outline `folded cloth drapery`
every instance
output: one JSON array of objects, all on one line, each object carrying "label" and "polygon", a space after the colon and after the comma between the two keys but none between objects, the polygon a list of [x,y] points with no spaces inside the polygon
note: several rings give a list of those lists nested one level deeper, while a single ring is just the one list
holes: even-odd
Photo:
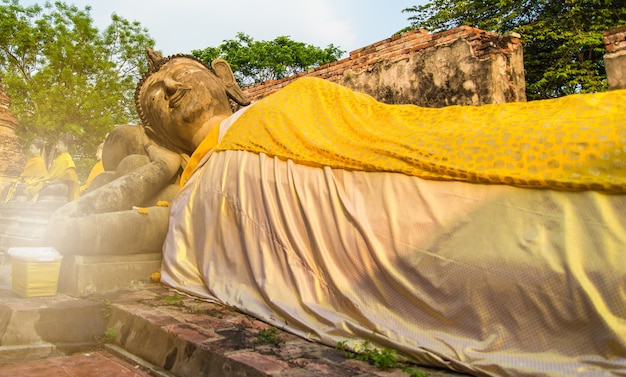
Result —
[{"label": "folded cloth drapery", "polygon": [[292,160],[304,164],[354,170],[398,172],[427,179],[456,180],[478,183],[508,184],[525,187],[616,192],[626,192],[626,115],[620,104],[626,102],[626,90],[574,95],[549,100],[476,106],[452,106],[444,108],[426,108],[413,105],[389,105],[378,102],[368,95],[353,91],[346,87],[316,78],[302,78],[252,105],[235,120],[217,145],[206,145],[196,152],[202,154],[214,147],[218,150],[244,150]]}]

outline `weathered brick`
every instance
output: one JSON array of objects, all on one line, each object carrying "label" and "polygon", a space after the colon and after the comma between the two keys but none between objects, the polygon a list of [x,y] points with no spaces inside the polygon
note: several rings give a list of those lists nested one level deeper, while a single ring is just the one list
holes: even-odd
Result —
[{"label": "weathered brick", "polygon": [[228,355],[229,358],[249,366],[268,375],[274,375],[291,369],[287,363],[269,355],[264,355],[254,352],[249,352],[236,352]]}]

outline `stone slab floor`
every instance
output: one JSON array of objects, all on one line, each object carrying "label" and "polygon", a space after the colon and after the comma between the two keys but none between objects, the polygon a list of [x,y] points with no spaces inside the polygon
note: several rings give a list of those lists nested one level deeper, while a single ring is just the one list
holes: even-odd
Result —
[{"label": "stone slab floor", "polygon": [[137,365],[133,365],[105,351],[98,351],[90,353],[79,353],[67,356],[62,356],[8,365],[0,367],[0,377],[115,377],[150,377],[154,375],[143,370]]},{"label": "stone slab floor", "polygon": [[48,297],[22,298],[5,287],[0,287],[0,377],[35,377],[44,376],[77,377],[128,376],[193,377],[197,376],[296,377],[326,376],[333,377],[404,377],[409,376],[456,377],[465,375],[445,370],[415,366],[410,375],[399,368],[381,369],[367,362],[349,358],[335,348],[310,342],[275,328],[233,309],[178,294],[157,283],[144,282],[132,288],[106,295],[78,298],[60,294]]}]

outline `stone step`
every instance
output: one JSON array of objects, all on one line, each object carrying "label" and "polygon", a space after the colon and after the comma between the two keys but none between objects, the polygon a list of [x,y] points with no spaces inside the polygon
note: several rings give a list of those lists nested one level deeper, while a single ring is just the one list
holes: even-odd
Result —
[{"label": "stone step", "polygon": [[24,361],[69,354],[91,349],[97,346],[97,337],[103,335],[106,325],[106,321],[102,314],[104,305],[101,301],[83,300],[64,295],[24,298],[6,289],[0,289],[0,365],[12,363],[16,360]]},{"label": "stone step", "polygon": [[[273,377],[313,376],[358,377],[406,377],[410,375],[397,368],[383,370],[365,362],[349,358],[335,348],[308,341],[270,326],[256,319],[231,308],[181,295],[157,283],[149,283],[144,286],[103,295],[95,295],[88,298],[77,298],[61,294],[49,297],[22,298],[0,288],[0,364],[17,364],[29,360],[103,349],[156,376],[166,377],[224,376]],[[432,377],[457,377],[466,375],[444,370],[418,366],[419,372]],[[275,342],[260,341],[260,331],[274,329]]]},{"label": "stone step", "polygon": [[26,237],[9,234],[0,235],[0,252],[5,253],[12,247],[39,247],[43,246],[43,239],[40,237],[36,238],[32,237]]},{"label": "stone step", "polygon": [[49,219],[53,212],[64,203],[52,202],[25,202],[11,201],[0,207],[0,252],[5,252],[12,247],[28,247],[43,246],[42,241],[44,237]]}]

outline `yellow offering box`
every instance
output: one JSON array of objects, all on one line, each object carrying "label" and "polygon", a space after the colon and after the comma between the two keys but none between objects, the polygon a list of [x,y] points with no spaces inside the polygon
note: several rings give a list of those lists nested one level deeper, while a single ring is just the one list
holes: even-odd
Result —
[{"label": "yellow offering box", "polygon": [[12,270],[12,291],[23,297],[50,296],[56,295],[62,257],[58,251],[51,247],[13,247],[8,249],[8,254],[11,258]]}]

